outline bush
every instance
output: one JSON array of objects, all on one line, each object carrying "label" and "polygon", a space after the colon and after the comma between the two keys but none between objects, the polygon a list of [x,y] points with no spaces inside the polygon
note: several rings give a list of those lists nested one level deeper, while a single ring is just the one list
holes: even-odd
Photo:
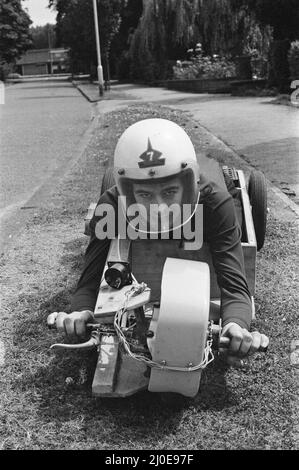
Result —
[{"label": "bush", "polygon": [[12,68],[10,65],[4,62],[0,64],[0,80],[4,82],[7,78],[9,73],[11,72]]},{"label": "bush", "polygon": [[290,75],[292,80],[297,79],[299,78],[299,40],[292,42],[291,45],[290,49],[288,53],[288,60],[290,72]]},{"label": "bush", "polygon": [[213,57],[205,56],[194,58],[191,63],[189,62],[186,67],[182,67],[178,66],[173,67],[174,75],[174,79],[208,79],[227,78],[236,77],[236,69],[235,64],[224,58]]},{"label": "bush", "polygon": [[288,53],[290,48],[290,44],[289,40],[275,40],[272,44],[270,49],[269,60],[270,64],[269,71],[268,86],[273,87],[277,87],[280,93],[289,93],[290,72],[288,60]]}]

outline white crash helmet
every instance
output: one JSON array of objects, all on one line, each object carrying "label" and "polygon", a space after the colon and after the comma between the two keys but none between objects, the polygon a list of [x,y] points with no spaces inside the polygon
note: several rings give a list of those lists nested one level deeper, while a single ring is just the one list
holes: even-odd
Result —
[{"label": "white crash helmet", "polygon": [[182,178],[184,190],[182,203],[195,205],[199,195],[198,185],[199,181],[199,168],[194,147],[188,135],[178,124],[165,119],[153,118],[139,121],[126,129],[119,139],[115,149],[114,158],[114,178],[120,195],[126,197],[126,206],[135,202],[132,187],[132,182],[162,182],[172,177],[178,177]]}]

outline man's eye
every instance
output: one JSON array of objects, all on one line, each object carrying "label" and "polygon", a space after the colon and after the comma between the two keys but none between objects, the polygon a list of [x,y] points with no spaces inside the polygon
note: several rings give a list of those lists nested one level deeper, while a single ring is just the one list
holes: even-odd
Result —
[{"label": "man's eye", "polygon": [[151,196],[151,194],[149,193],[139,193],[139,196],[143,198],[150,198]]},{"label": "man's eye", "polygon": [[168,191],[167,191],[164,193],[166,197],[167,196],[171,196],[177,193],[177,191],[175,190],[170,190]]}]

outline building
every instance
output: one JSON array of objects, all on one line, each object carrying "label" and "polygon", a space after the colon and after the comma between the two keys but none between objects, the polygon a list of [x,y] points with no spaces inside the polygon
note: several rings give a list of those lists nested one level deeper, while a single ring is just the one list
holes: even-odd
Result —
[{"label": "building", "polygon": [[59,48],[55,49],[36,49],[28,50],[17,62],[17,72],[24,76],[33,75],[43,75],[65,73],[69,73],[69,49]]}]

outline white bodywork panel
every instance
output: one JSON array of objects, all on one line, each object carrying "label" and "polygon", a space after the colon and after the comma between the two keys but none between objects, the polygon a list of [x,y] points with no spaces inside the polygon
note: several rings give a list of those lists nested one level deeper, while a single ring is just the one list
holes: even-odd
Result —
[{"label": "white bodywork panel", "polygon": [[[154,333],[154,337],[147,341],[154,361],[168,366],[181,367],[195,366],[201,363],[206,345],[209,315],[210,299],[210,276],[208,264],[196,261],[167,258],[164,267],[162,276],[161,297],[160,309],[155,309],[150,328]],[[151,368],[149,391],[154,392],[173,392],[192,397],[196,395],[199,388],[201,369],[194,371],[171,371],[164,369]]]}]

